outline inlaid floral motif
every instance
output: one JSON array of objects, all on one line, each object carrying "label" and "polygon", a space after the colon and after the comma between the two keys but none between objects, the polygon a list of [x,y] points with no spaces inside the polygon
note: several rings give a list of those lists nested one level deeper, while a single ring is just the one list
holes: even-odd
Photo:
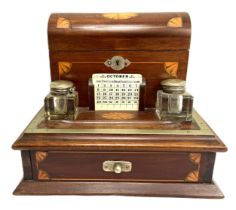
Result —
[{"label": "inlaid floral motif", "polygon": [[201,157],[201,153],[190,153],[190,160],[197,165],[198,164],[200,164]]},{"label": "inlaid floral motif", "polygon": [[190,172],[186,178],[185,177],[185,181],[190,182],[197,182],[199,178],[199,171],[197,170]]},{"label": "inlaid floral motif", "polygon": [[165,62],[164,65],[165,70],[169,75],[173,77],[177,77],[178,68],[179,64],[178,62]]},{"label": "inlaid floral motif", "polygon": [[172,18],[168,21],[167,26],[172,27],[183,27],[183,21],[181,17],[176,17]]},{"label": "inlaid floral motif", "polygon": [[139,14],[135,13],[105,13],[101,15],[104,15],[102,16],[106,18],[118,20],[123,19],[129,19],[137,16]]},{"label": "inlaid floral motif", "polygon": [[200,164],[201,158],[201,153],[190,153],[189,157],[190,161],[196,165],[197,165],[197,170],[192,171],[186,176],[185,181],[188,182],[197,182],[199,179]]},{"label": "inlaid floral motif", "polygon": [[67,19],[63,17],[59,17],[57,20],[57,23],[56,28],[61,28],[59,29],[64,28],[65,29],[70,28],[70,21]]},{"label": "inlaid floral motif", "polygon": [[122,112],[109,112],[111,113],[106,113],[102,115],[103,118],[113,120],[124,120],[131,119],[135,117],[134,114],[130,113]]},{"label": "inlaid floral motif", "polygon": [[46,159],[47,155],[47,152],[37,151],[36,154],[36,161],[39,162],[44,161],[42,160]]},{"label": "inlaid floral motif", "polygon": [[38,179],[41,180],[49,180],[49,176],[48,173],[42,170],[38,170]]},{"label": "inlaid floral motif", "polygon": [[37,170],[37,175],[39,180],[48,180],[49,178],[49,176],[47,172],[39,168],[39,163],[43,161],[47,158],[48,154],[47,152],[37,151],[35,154],[36,161],[36,165],[38,172]]},{"label": "inlaid floral motif", "polygon": [[68,62],[58,62],[59,76],[61,76],[68,73],[69,72],[70,72],[72,65],[72,63]]}]

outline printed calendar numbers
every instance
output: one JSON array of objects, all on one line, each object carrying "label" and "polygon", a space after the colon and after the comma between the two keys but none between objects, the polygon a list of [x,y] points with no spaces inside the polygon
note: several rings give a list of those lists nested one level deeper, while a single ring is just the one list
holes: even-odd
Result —
[{"label": "printed calendar numbers", "polygon": [[142,82],[142,75],[138,74],[93,74],[92,79],[94,86],[94,92],[95,110],[134,110],[134,111],[139,109],[139,97],[140,85]]}]

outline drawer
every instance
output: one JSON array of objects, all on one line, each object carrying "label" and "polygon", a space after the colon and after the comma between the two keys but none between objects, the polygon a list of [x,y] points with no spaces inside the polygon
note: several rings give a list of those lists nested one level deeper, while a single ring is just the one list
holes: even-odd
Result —
[{"label": "drawer", "polygon": [[214,153],[198,153],[176,152],[96,152],[59,151],[58,151],[31,151],[31,157],[33,168],[33,176],[34,180],[58,180],[99,181],[111,181],[162,182],[211,182],[215,155]]}]

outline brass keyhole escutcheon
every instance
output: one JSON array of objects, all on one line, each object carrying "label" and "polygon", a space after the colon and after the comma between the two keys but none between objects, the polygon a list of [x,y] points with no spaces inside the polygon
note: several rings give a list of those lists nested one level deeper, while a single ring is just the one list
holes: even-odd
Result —
[{"label": "brass keyhole escutcheon", "polygon": [[116,65],[119,66],[119,60],[116,60]]},{"label": "brass keyhole escutcheon", "polygon": [[112,58],[105,61],[104,64],[108,67],[112,68],[114,70],[121,70],[130,65],[131,62],[127,59],[126,59],[121,56],[113,56]]}]

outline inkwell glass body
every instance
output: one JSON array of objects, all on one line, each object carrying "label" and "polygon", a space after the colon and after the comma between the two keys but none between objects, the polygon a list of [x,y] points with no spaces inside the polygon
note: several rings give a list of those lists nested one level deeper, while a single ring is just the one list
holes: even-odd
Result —
[{"label": "inkwell glass body", "polygon": [[186,82],[184,80],[176,79],[168,79],[161,82],[162,90],[158,90],[157,92],[156,111],[158,115],[161,120],[167,120],[176,121],[174,120],[183,121],[191,121],[192,119],[193,100],[193,96],[186,92],[185,91],[185,86]]},{"label": "inkwell glass body", "polygon": [[75,87],[71,81],[62,80],[59,80],[51,82],[50,87],[50,92],[45,98],[44,102],[45,114],[45,118],[49,120],[72,120],[76,119],[78,112],[78,93],[75,89]]}]

